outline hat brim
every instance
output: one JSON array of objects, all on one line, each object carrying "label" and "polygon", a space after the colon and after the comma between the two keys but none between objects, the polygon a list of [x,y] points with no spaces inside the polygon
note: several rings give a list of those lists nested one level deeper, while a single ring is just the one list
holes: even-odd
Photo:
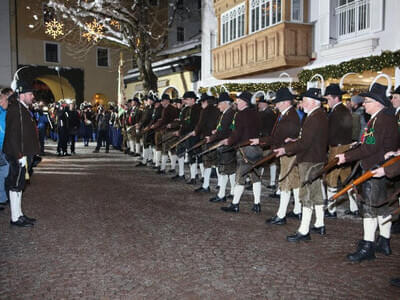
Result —
[{"label": "hat brim", "polygon": [[364,92],[366,93],[360,93],[359,95],[363,97],[367,97],[371,98],[385,106],[388,106],[389,104],[389,100],[382,97],[382,95],[374,93],[368,92]]}]

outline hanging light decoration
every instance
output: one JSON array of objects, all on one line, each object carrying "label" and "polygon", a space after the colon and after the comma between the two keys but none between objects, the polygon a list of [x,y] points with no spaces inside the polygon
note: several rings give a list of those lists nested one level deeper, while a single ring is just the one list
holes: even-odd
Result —
[{"label": "hanging light decoration", "polygon": [[56,19],[51,20],[53,21],[45,22],[46,29],[45,33],[53,37],[53,39],[55,39],[60,36],[64,35],[63,29],[64,25],[56,20]]},{"label": "hanging light decoration", "polygon": [[104,36],[104,27],[100,22],[99,24],[95,18],[91,23],[85,23],[85,25],[87,29],[88,30],[81,35],[86,38],[88,41],[89,42],[93,40],[95,42],[96,42]]}]

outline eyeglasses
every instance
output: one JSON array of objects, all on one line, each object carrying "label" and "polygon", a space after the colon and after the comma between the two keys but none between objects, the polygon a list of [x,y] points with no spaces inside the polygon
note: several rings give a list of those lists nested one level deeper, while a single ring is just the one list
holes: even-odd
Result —
[{"label": "eyeglasses", "polygon": [[376,101],[371,100],[367,100],[362,103],[366,104],[371,103],[375,103]]}]

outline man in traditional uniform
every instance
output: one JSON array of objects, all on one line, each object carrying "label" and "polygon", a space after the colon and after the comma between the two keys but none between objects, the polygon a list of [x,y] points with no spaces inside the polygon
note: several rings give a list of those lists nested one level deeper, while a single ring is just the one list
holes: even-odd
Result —
[{"label": "man in traditional uniform", "polygon": [[[386,94],[387,87],[377,83],[375,83],[369,92],[359,94],[365,98],[364,105],[366,111],[371,117],[366,127],[359,147],[342,154],[338,154],[339,164],[352,161],[361,160],[361,168],[366,171],[384,162],[384,154],[388,152],[397,150],[399,144],[399,140],[397,124],[393,111],[387,108],[391,106]],[[388,212],[388,206],[381,203],[387,199],[387,191],[386,186],[387,180],[384,176],[383,178],[372,178],[363,183],[361,187],[361,210],[363,219],[364,233],[363,240],[359,241],[357,251],[346,256],[349,260],[358,262],[375,258],[375,252],[381,252],[387,255],[391,254],[390,242],[391,224],[391,220],[385,223]],[[375,232],[379,225],[379,237],[375,245]]]},{"label": "man in traditional uniform", "polygon": [[145,97],[144,102],[145,100],[145,107],[141,115],[141,119],[135,126],[137,131],[139,131],[143,142],[143,148],[142,161],[137,164],[136,167],[141,167],[147,165],[148,161],[150,161],[152,156],[151,149],[151,140],[154,136],[146,129],[149,129],[149,125],[151,122],[154,108],[154,104],[155,100],[153,96],[154,95],[150,95]]},{"label": "man in traditional uniform", "polygon": [[105,142],[106,146],[106,148],[105,153],[109,153],[110,139],[110,124],[111,112],[108,110],[104,109],[104,107],[100,105],[98,108],[98,112],[96,121],[97,127],[97,145],[93,153],[99,153],[99,151],[102,146],[103,142]]},{"label": "man in traditional uniform", "polygon": [[[214,106],[214,97],[207,94],[203,93],[200,99],[202,110],[201,110],[199,122],[197,124],[195,130],[195,135],[203,139],[211,135],[212,131],[216,128],[220,113],[217,107]],[[195,192],[211,192],[209,187],[212,168],[216,163],[216,151],[211,152],[206,154],[202,157],[202,161],[204,165],[204,170],[203,183],[201,187],[195,189]],[[207,146],[205,144],[202,149],[206,150]]]},{"label": "man in traditional uniform", "polygon": [[[218,181],[219,185],[219,190],[217,195],[209,200],[211,202],[226,202],[227,197],[225,196],[226,192],[226,187],[229,179],[231,184],[231,191],[233,195],[233,192],[236,178],[235,174],[236,168],[236,153],[234,150],[227,147],[222,147],[216,151],[217,157],[217,167],[219,179]],[[218,103],[218,108],[221,113],[216,127],[212,132],[211,136],[206,137],[207,143],[216,143],[227,138],[231,135],[233,127],[233,121],[236,113],[232,106],[233,100],[226,91],[219,94]]]},{"label": "man in traditional uniform", "polygon": [[[298,166],[296,164],[295,166],[296,156],[294,155],[290,157],[286,156],[280,156],[280,165],[281,165],[279,177],[280,181],[279,185],[280,191],[280,203],[278,211],[276,215],[266,221],[268,224],[282,225],[286,224],[286,216],[301,219],[301,205],[299,197],[300,181]],[[276,148],[284,146],[286,138],[296,139],[299,135],[301,126],[299,117],[292,103],[295,97],[289,90],[288,88],[281,88],[276,92],[276,97],[273,101],[280,114],[273,127],[271,134],[263,137],[251,140],[252,144],[256,145],[261,142],[272,148]],[[293,190],[294,198],[295,202],[293,210],[288,214],[286,214],[292,190]]]},{"label": "man in traditional uniform", "polygon": [[[341,90],[338,84],[331,84],[326,88],[325,97],[330,108],[330,111],[328,115],[329,123],[328,141],[329,145],[329,150],[328,161],[333,160],[337,154],[345,152],[350,148],[352,141],[352,130],[353,122],[351,113],[347,107],[342,102],[342,95],[346,93]],[[326,175],[327,191],[327,196],[329,200],[337,191],[338,185],[344,182],[351,172],[351,166],[345,166],[343,167],[337,167],[332,170]],[[350,192],[348,195],[350,199],[350,210],[353,215],[358,215],[358,209],[353,196]],[[337,218],[336,206],[329,206],[325,213],[325,218]]]},{"label": "man in traditional uniform", "polygon": [[128,111],[128,117],[126,121],[127,127],[127,132],[129,144],[130,151],[130,155],[135,156],[140,156],[140,143],[141,142],[136,139],[136,124],[141,120],[140,102],[138,98],[134,97],[130,103],[130,107]]},{"label": "man in traditional uniform", "polygon": [[[176,132],[176,135],[182,138],[191,133],[192,133],[192,136],[182,143],[179,144],[177,150],[179,168],[179,172],[178,176],[183,176],[182,172],[184,167],[184,163],[186,150],[192,147],[199,140],[198,136],[194,136],[194,130],[199,120],[200,115],[201,107],[200,105],[196,103],[197,96],[193,91],[189,91],[184,93],[183,98],[187,107],[184,111],[183,118],[180,130]],[[187,184],[195,184],[196,180],[197,170],[197,166],[196,157],[193,155],[189,155],[190,173],[190,178],[187,182]]]},{"label": "man in traditional uniform", "polygon": [[156,145],[157,156],[161,156],[161,165],[157,172],[159,174],[166,174],[166,165],[168,158],[168,152],[169,148],[167,148],[167,144],[161,142],[172,135],[171,131],[167,129],[167,125],[173,122],[178,116],[178,111],[175,107],[170,104],[171,100],[169,94],[163,94],[161,98],[161,104],[163,108],[161,118],[154,124],[150,128],[156,131],[156,134],[159,135],[158,141]]},{"label": "man in traditional uniform", "polygon": [[[234,189],[234,194],[232,202],[229,206],[220,208],[226,212],[239,212],[239,205],[240,199],[244,191],[245,187],[246,170],[254,163],[262,157],[262,149],[258,146],[248,146],[240,147],[241,144],[247,142],[251,139],[259,137],[261,129],[259,116],[256,110],[252,106],[252,94],[247,91],[244,91],[238,96],[237,103],[238,112],[233,121],[233,131],[229,138],[224,140],[224,144],[228,146],[239,146],[237,153],[236,183]],[[260,200],[261,196],[261,179],[258,170],[254,170],[249,173],[251,178],[254,198],[254,204],[252,210],[257,213],[261,212]]]},{"label": "man in traditional uniform", "polygon": [[[328,120],[327,115],[321,104],[323,100],[320,89],[310,88],[303,96],[302,105],[307,116],[303,124],[299,138],[295,139],[288,138],[284,141],[288,143],[282,147],[274,150],[278,156],[286,155],[296,155],[301,183],[306,182],[315,171],[319,171],[323,166],[326,161],[326,155],[328,143]],[[311,239],[309,232],[313,208],[315,208],[316,219],[312,231],[325,235],[324,214],[324,207],[321,184],[321,179],[316,179],[313,182],[300,187],[299,197],[302,203],[302,217],[300,226],[297,232],[293,235],[289,235],[286,239],[290,242],[302,241]]]},{"label": "man in traditional uniform", "polygon": [[22,199],[22,194],[25,184],[25,172],[29,168],[28,163],[33,156],[40,154],[40,147],[34,118],[29,108],[34,98],[32,86],[24,82],[18,81],[17,86],[16,93],[9,97],[9,101],[8,110],[6,118],[6,130],[4,139],[3,150],[6,156],[10,166],[9,173],[5,183],[6,189],[9,193],[11,216],[10,224],[14,226],[25,227],[33,226],[36,220],[28,217],[22,213],[21,203]]}]

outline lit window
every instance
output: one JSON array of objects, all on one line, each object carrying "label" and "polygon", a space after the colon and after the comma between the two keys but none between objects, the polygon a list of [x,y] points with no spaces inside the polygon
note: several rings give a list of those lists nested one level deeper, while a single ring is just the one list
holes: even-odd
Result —
[{"label": "lit window", "polygon": [[235,7],[221,15],[221,43],[224,44],[232,41],[242,37],[245,33],[244,28],[245,30],[245,5],[244,3]]},{"label": "lit window", "polygon": [[281,0],[250,0],[250,32],[252,33],[266,28],[281,22],[282,14],[282,5]]}]

